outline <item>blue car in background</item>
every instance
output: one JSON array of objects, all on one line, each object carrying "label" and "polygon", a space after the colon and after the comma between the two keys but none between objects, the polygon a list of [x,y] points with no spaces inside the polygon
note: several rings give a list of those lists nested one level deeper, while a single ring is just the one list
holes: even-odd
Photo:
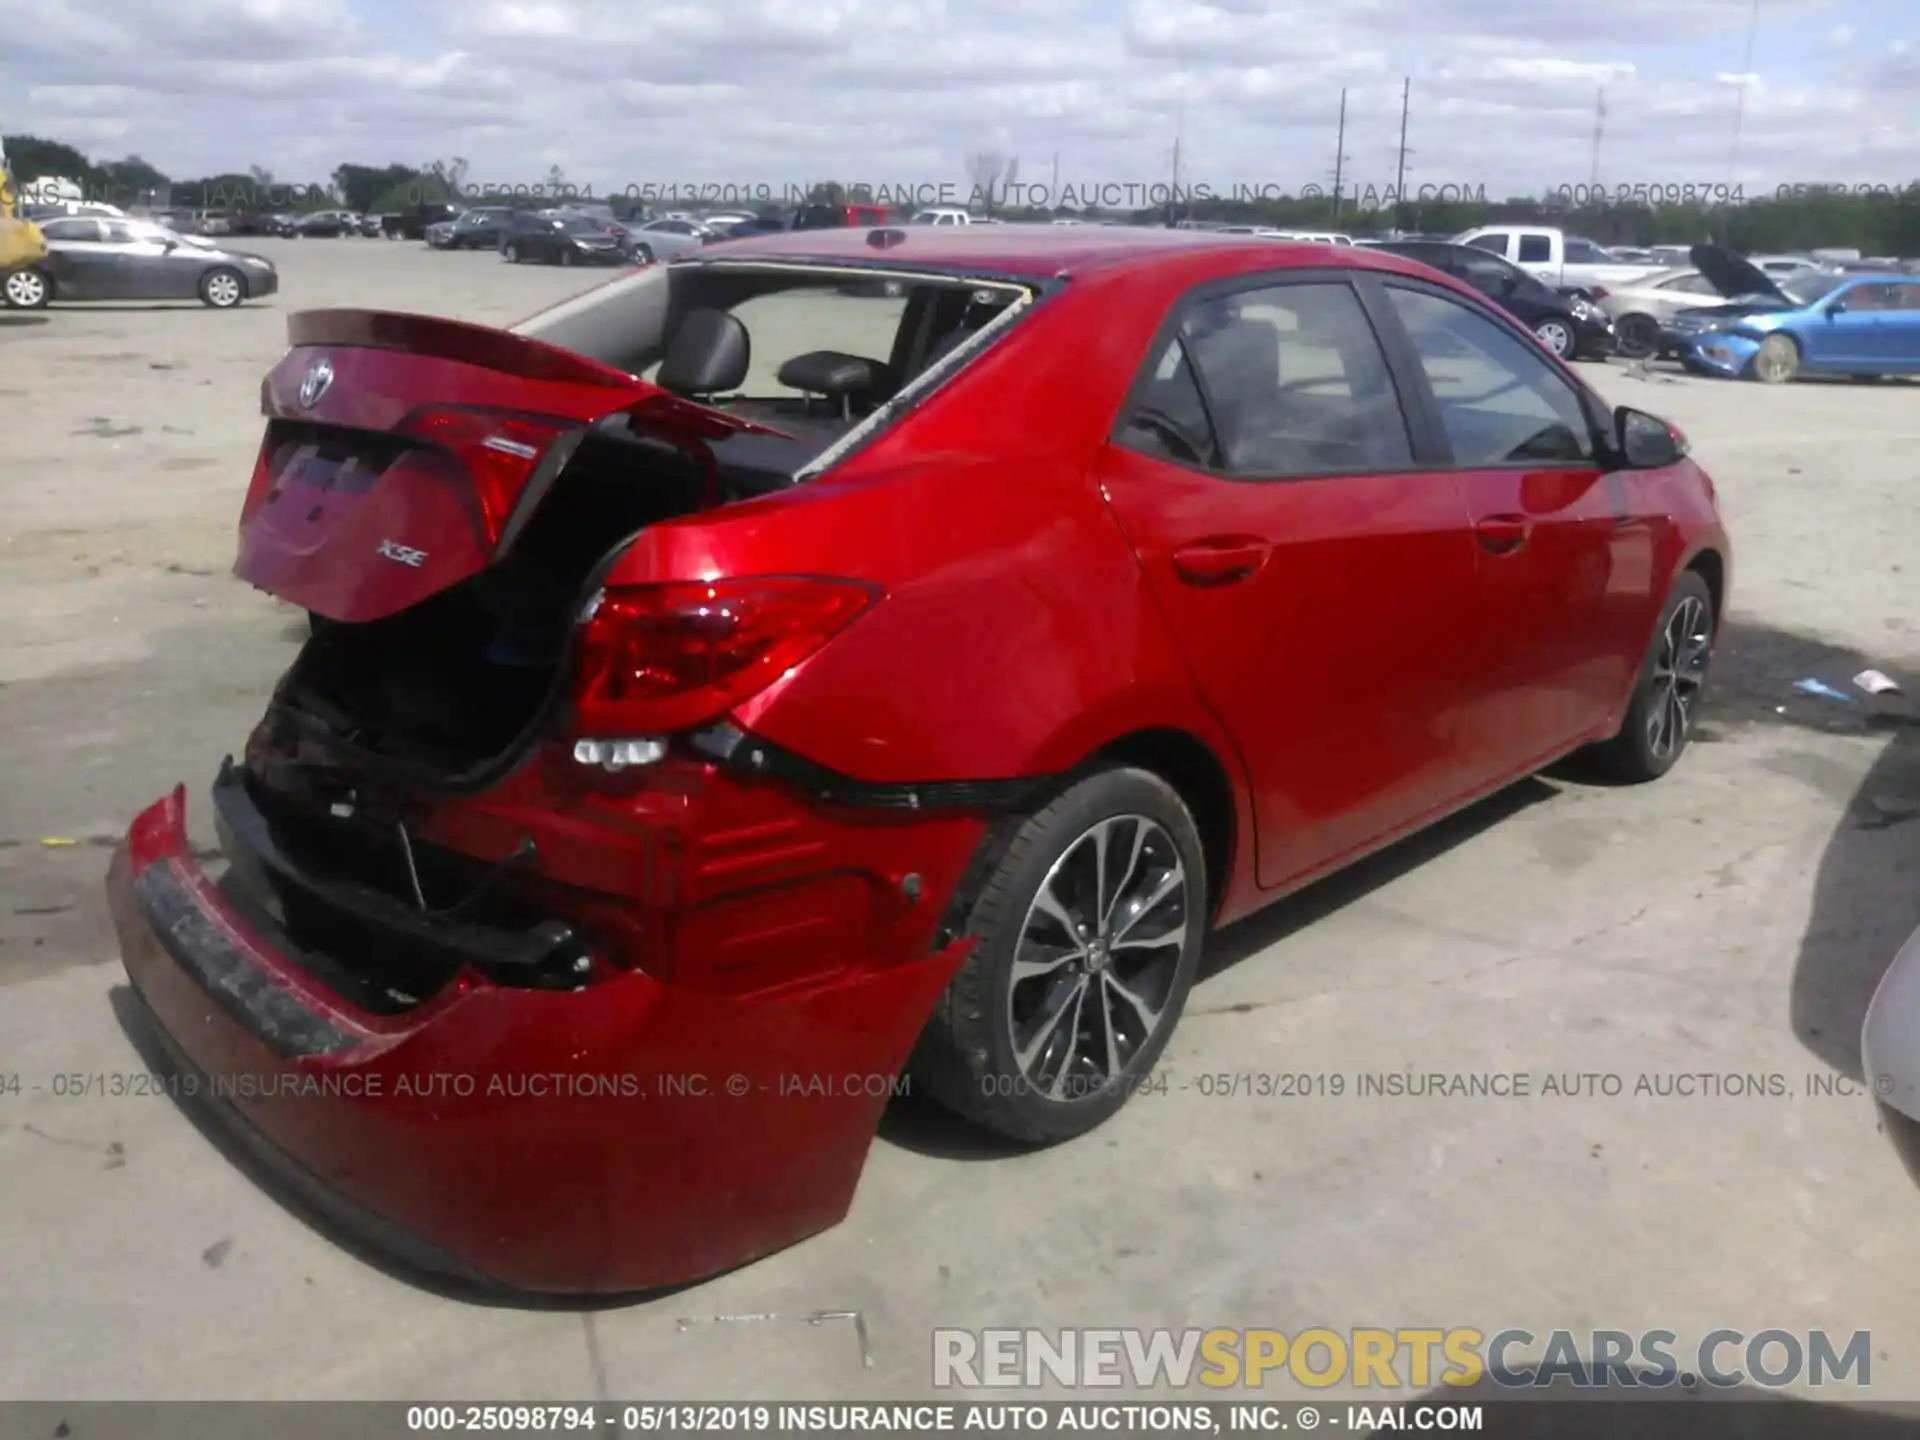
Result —
[{"label": "blue car in background", "polygon": [[1727,304],[1684,310],[1662,327],[1662,341],[1679,353],[1686,367],[1700,373],[1779,384],[1804,375],[1846,375],[1868,380],[1885,376],[1920,376],[1920,276],[1816,272],[1783,278],[1770,276],[1747,260],[1717,245],[1700,245],[1690,252],[1695,265],[1730,300]]}]

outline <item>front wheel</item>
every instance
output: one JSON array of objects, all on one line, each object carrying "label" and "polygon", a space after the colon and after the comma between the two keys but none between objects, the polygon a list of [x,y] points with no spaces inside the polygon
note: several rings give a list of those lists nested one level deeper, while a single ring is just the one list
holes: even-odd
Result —
[{"label": "front wheel", "polygon": [[1800,370],[1801,356],[1797,344],[1790,336],[1775,334],[1763,341],[1751,362],[1751,375],[1762,383],[1777,384],[1793,380]]},{"label": "front wheel", "polygon": [[937,1102],[992,1131],[1026,1143],[1055,1143],[1090,1131],[1113,1115],[1150,1073],[1178,1021],[1197,968],[1207,920],[1207,875],[1198,829],[1178,793],[1161,777],[1138,768],[1113,768],[1086,777],[1032,815],[1005,822],[990,834],[979,870],[954,902],[954,933],[981,937],[929,1020],[911,1063],[913,1074]]},{"label": "front wheel", "polygon": [[40,270],[30,267],[15,271],[7,276],[0,292],[4,297],[7,307],[18,309],[42,309],[51,301],[52,288],[45,274]]},{"label": "front wheel", "polygon": [[202,279],[199,289],[202,302],[212,308],[232,308],[240,304],[247,294],[244,279],[234,269],[218,268],[207,273]]},{"label": "front wheel", "polygon": [[1688,570],[1679,576],[1663,609],[1621,729],[1613,739],[1595,747],[1594,758],[1612,777],[1632,784],[1660,778],[1675,765],[1691,738],[1710,661],[1716,626],[1711,592],[1700,574]]},{"label": "front wheel", "polygon": [[520,263],[520,253],[516,245],[508,242],[502,249],[503,256],[507,263]]},{"label": "front wheel", "polygon": [[650,245],[644,243],[637,246],[634,251],[634,260],[641,265],[647,265],[655,262],[655,254]]},{"label": "front wheel", "polygon": [[564,267],[571,267],[577,262],[577,254],[570,246],[561,250],[559,258],[560,264]]},{"label": "front wheel", "polygon": [[1558,318],[1549,318],[1535,326],[1534,332],[1541,343],[1560,359],[1569,360],[1573,357],[1576,343],[1573,328],[1570,323]]},{"label": "front wheel", "polygon": [[1618,324],[1616,332],[1616,349],[1623,358],[1634,360],[1655,358],[1659,349],[1660,335],[1658,323],[1649,316],[1635,314],[1624,317]]}]

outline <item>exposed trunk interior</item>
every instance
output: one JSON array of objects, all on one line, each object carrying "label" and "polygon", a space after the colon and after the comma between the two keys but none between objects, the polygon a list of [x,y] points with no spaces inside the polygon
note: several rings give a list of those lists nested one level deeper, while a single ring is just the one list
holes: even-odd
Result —
[{"label": "exposed trunk interior", "polygon": [[282,686],[278,702],[320,723],[355,752],[456,778],[506,758],[556,696],[576,622],[602,565],[650,524],[791,484],[791,471],[832,438],[826,434],[798,442],[756,435],[737,435],[712,447],[721,457],[715,483],[691,454],[665,440],[633,434],[620,416],[589,433],[501,560],[472,578],[384,619],[354,625],[313,616],[313,631]]}]

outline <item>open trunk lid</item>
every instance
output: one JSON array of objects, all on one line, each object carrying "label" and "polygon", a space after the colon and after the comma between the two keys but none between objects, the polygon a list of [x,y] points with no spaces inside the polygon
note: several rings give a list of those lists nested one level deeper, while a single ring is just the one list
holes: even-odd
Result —
[{"label": "open trunk lid", "polygon": [[343,309],[301,312],[289,319],[290,350],[262,382],[262,408],[269,421],[243,510],[235,573],[257,587],[329,619],[360,623],[390,616],[478,574],[504,553],[582,439],[597,425],[623,421],[693,447],[737,433],[782,433],[680,397],[614,367],[534,339],[467,322],[392,312]]}]

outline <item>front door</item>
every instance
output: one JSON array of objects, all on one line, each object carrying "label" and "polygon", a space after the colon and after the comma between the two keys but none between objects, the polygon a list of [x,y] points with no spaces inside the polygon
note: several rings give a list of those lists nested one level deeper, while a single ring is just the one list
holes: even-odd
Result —
[{"label": "front door", "polygon": [[1102,466],[1102,484],[1203,696],[1238,745],[1254,794],[1258,880],[1267,887],[1293,882],[1441,806],[1457,792],[1463,737],[1458,723],[1474,605],[1476,555],[1459,489],[1450,477],[1419,462],[1394,379],[1350,272],[1290,271],[1201,288],[1188,297],[1157,338]]},{"label": "front door", "polygon": [[1605,466],[1593,416],[1574,385],[1528,336],[1439,288],[1394,278],[1385,283],[1390,305],[1419,363],[1474,528],[1483,614],[1474,629],[1482,638],[1476,768],[1483,779],[1505,778],[1589,735],[1606,721],[1628,691],[1660,597],[1654,582],[1655,536],[1625,471]]}]

